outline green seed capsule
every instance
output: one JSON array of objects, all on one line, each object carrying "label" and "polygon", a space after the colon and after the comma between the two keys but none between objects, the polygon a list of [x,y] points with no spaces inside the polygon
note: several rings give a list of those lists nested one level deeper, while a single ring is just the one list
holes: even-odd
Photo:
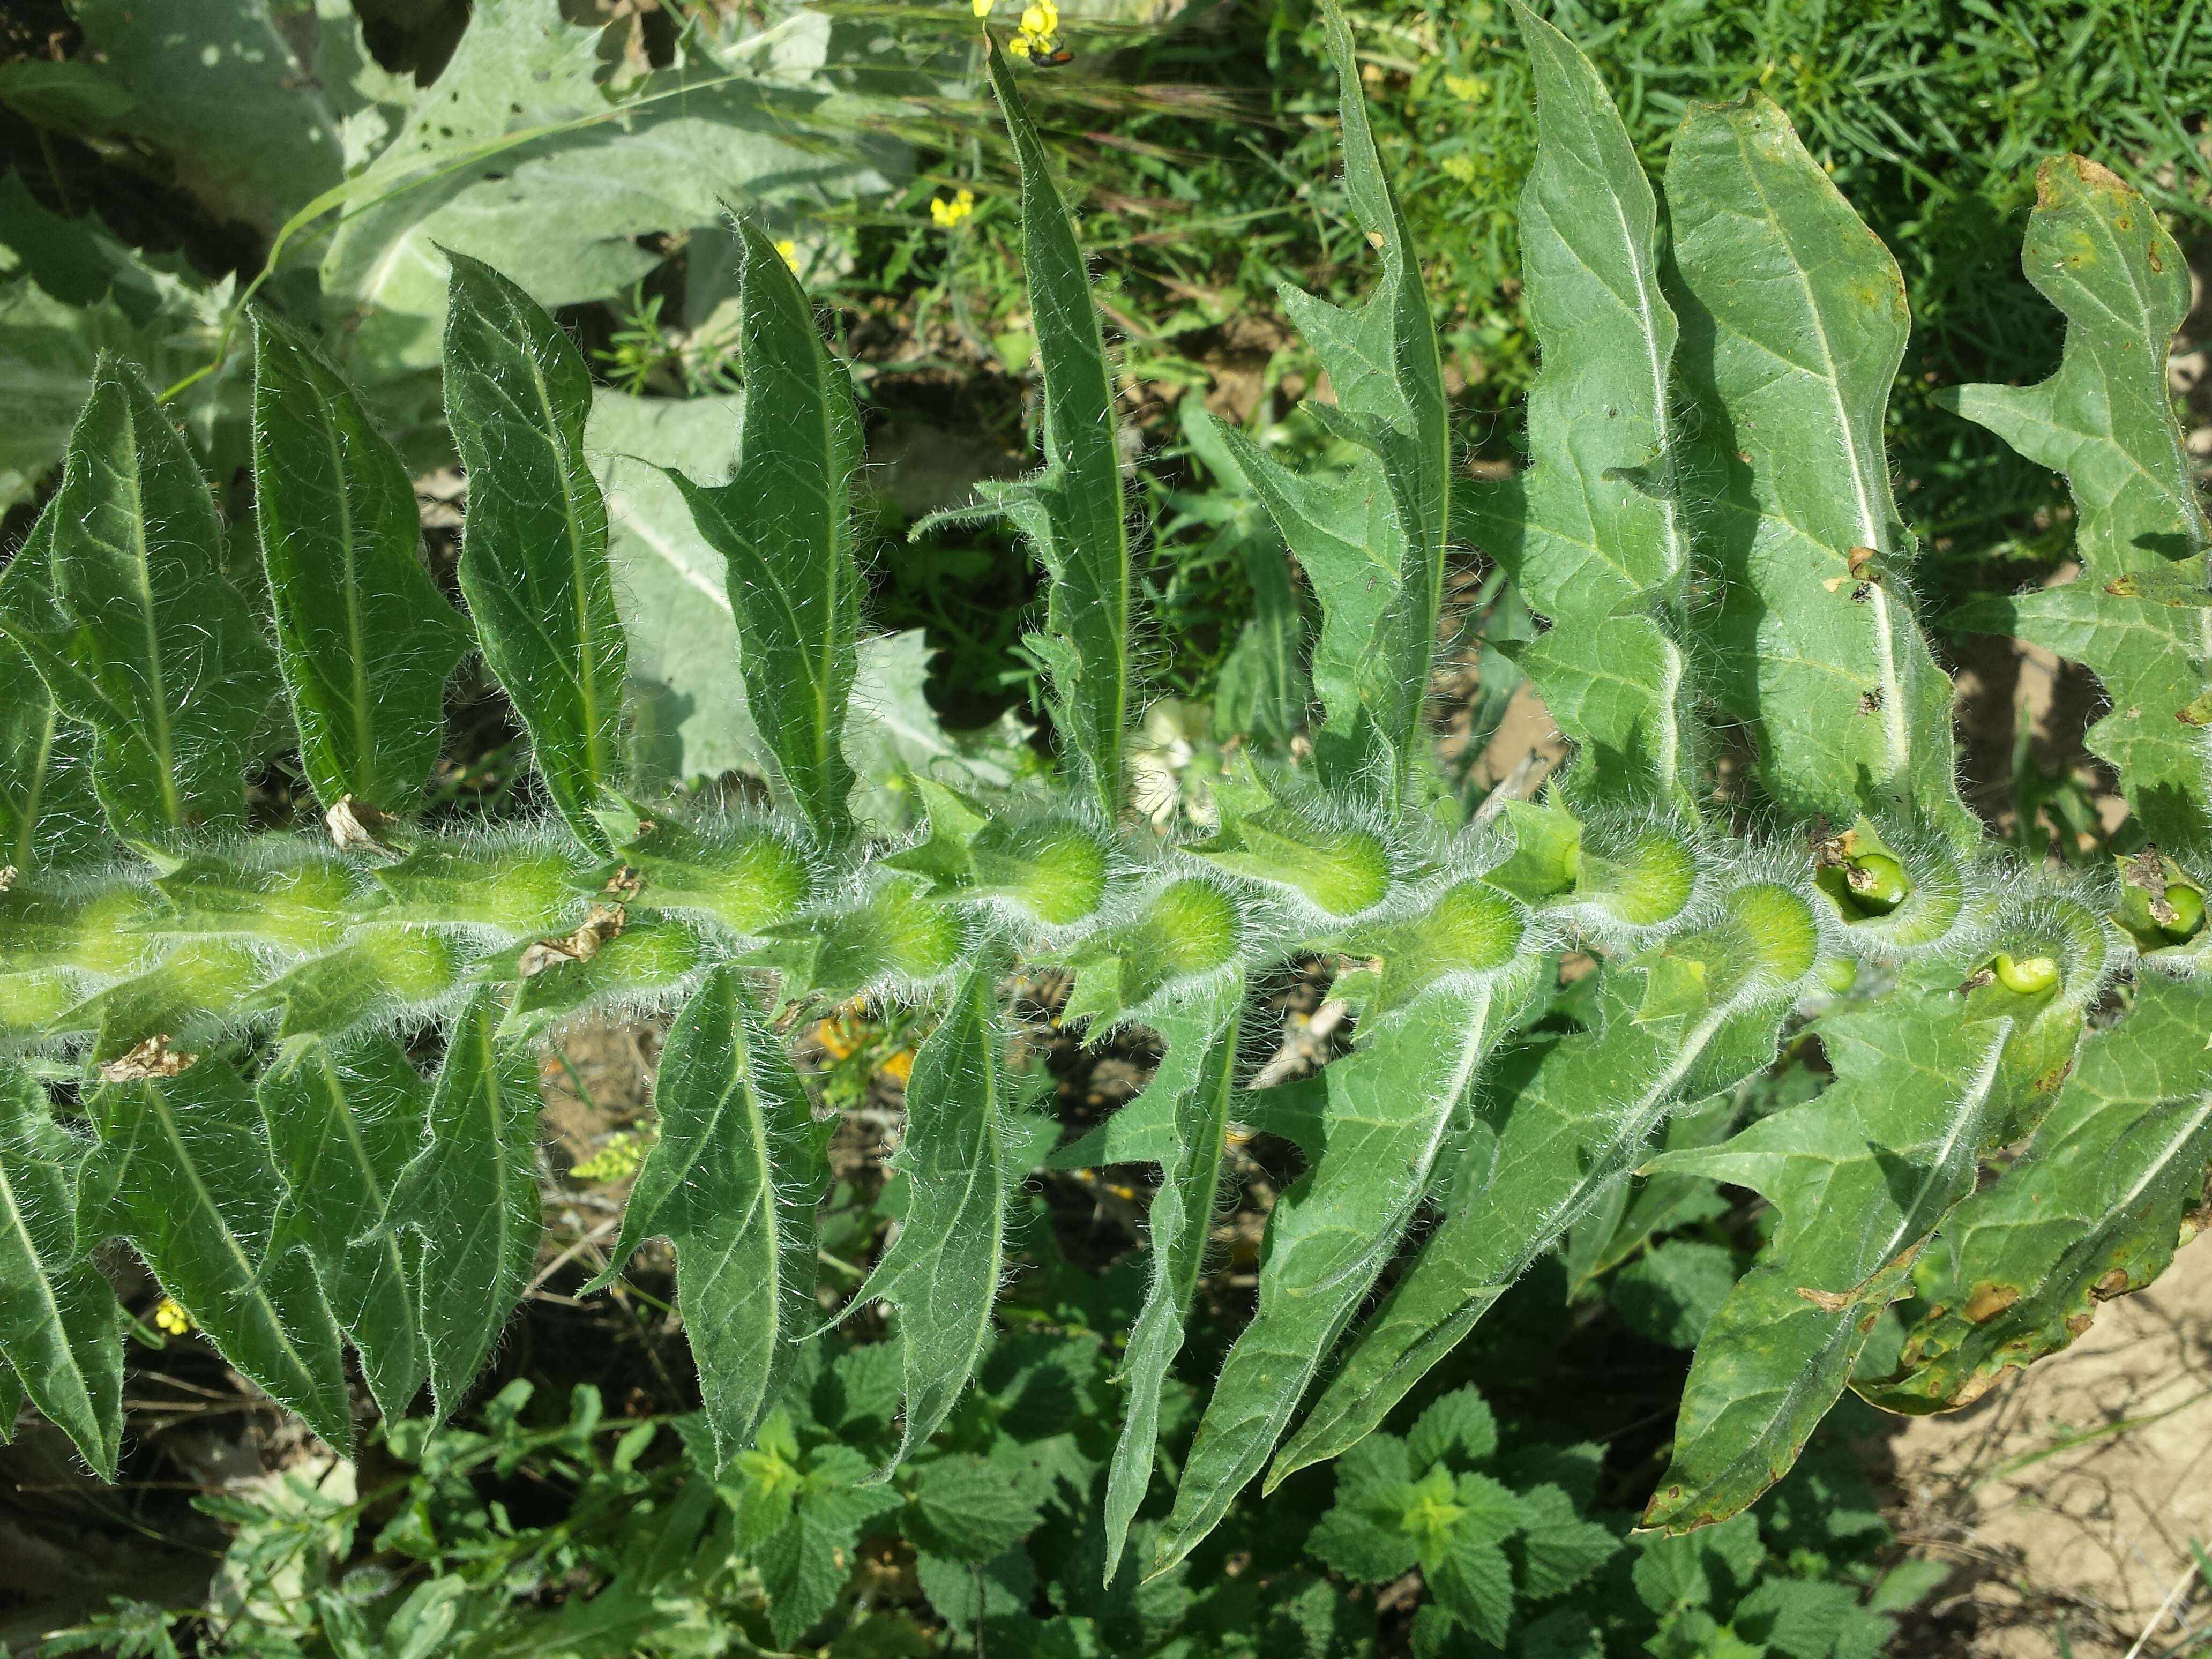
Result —
[{"label": "green seed capsule", "polygon": [[1851,900],[1862,912],[1870,915],[1886,915],[1895,910],[1912,891],[1902,866],[1895,859],[1881,854],[1867,853],[1850,859],[1845,877]]},{"label": "green seed capsule", "polygon": [[2166,886],[2164,892],[2165,900],[2175,915],[2174,921],[2160,924],[2160,931],[2168,939],[2177,944],[2185,942],[2197,936],[2203,929],[2205,915],[2204,896],[2194,887],[2176,884]]},{"label": "green seed capsule", "polygon": [[2000,952],[1990,963],[1997,981],[2008,989],[2022,995],[2038,995],[2055,988],[2060,977],[2057,963],[2047,956],[2038,956],[2015,961],[2010,955]]}]

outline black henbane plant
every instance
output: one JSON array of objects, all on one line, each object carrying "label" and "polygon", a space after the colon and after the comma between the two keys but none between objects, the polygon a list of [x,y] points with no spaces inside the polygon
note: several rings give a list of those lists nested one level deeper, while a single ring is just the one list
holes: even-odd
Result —
[{"label": "black henbane plant", "polygon": [[[446,386],[470,482],[460,620],[424,578],[395,453],[317,353],[271,319],[261,325],[255,418],[259,556],[226,534],[181,438],[124,363],[103,365],[50,507],[0,578],[0,1407],[19,1389],[112,1472],[120,1435],[120,1320],[95,1255],[126,1240],[218,1348],[335,1445],[350,1437],[341,1349],[348,1340],[378,1402],[454,1410],[526,1285],[538,1237],[532,1047],[551,1026],[603,1006],[677,1008],[658,1091],[662,1135],[641,1170],[621,1246],[672,1239],[716,1458],[750,1443],[818,1324],[814,1231],[826,1147],[769,1008],[855,996],[929,1005],[942,1017],[921,1045],[899,1155],[912,1202],[859,1300],[894,1310],[901,1456],[944,1421],[989,1332],[1011,1192],[1025,1173],[1000,987],[1018,963],[1074,975],[1066,1018],[1153,1028],[1166,1057],[1149,1089],[1063,1160],[1152,1161],[1151,1287],[1125,1353],[1125,1425],[1109,1474],[1107,1572],[1158,1475],[1160,1395],[1200,1272],[1232,1123],[1272,1128],[1308,1159],[1270,1219],[1256,1314],[1231,1352],[1153,1537],[1157,1567],[1177,1561],[1263,1470],[1269,1480],[1358,1445],[1509,1285],[1640,1166],[1712,1176],[1765,1194],[1778,1220],[1699,1345],[1649,1526],[1680,1530],[1741,1511],[1790,1466],[1845,1387],[1893,1409],[1934,1410],[1972,1399],[2008,1369],[2065,1346],[2097,1299],[2148,1282],[2194,1226],[2212,1156],[2207,532],[2166,400],[2163,365],[2189,294],[2179,252],[2140,198],[2092,163],[2045,163],[2028,272],[2069,324],[2063,366],[2033,388],[1964,388],[1957,407],[2065,472],[2080,512],[2082,574],[1969,619],[2039,641],[2093,668],[2113,702],[2091,735],[2134,807],[2137,850],[2101,878],[2022,869],[1984,836],[1955,787],[1949,688],[1917,618],[1882,445],[1885,404],[1909,319],[1894,265],[1768,102],[1698,108],[1667,168],[1668,240],[1650,184],[1591,66],[1523,10],[1537,74],[1541,148],[1523,208],[1527,300],[1545,357],[1528,414],[1534,465],[1476,489],[1454,477],[1446,400],[1418,262],[1368,133],[1348,33],[1329,20],[1341,77],[1347,195],[1382,269],[1355,311],[1288,289],[1284,301],[1327,368],[1335,397],[1314,414],[1358,454],[1345,473],[1303,477],[1225,432],[1226,454],[1273,515],[1322,603],[1310,761],[1259,760],[1218,789],[1205,838],[1149,836],[1126,808],[1135,696],[1127,511],[1111,380],[1074,228],[1001,55],[991,72],[1021,163],[1024,258],[1044,380],[1045,469],[987,503],[1035,544],[1049,573],[1044,628],[1031,637],[1066,748],[1058,793],[966,795],[931,780],[924,834],[896,844],[854,821],[841,745],[854,681],[859,585],[848,540],[860,428],[806,300],[771,243],[744,234],[741,462],[728,485],[678,483],[727,565],[742,673],[780,809],[720,816],[624,794],[621,722],[626,641],[611,596],[605,508],[580,449],[589,394],[579,354],[514,283],[453,258]],[[1547,626],[1522,659],[1577,756],[1542,802],[1462,827],[1439,797],[1421,720],[1445,566],[1456,532],[1502,562]],[[557,817],[527,830],[434,830],[410,821],[438,741],[440,690],[472,647],[505,686]],[[1239,1090],[1249,981],[1302,951],[1334,955],[1358,1042],[1316,1077]],[[1653,1160],[1670,1112],[1759,1072],[1786,1023],[1810,1014],[1834,1073],[1826,1090],[1719,1145]],[[242,774],[282,691],[330,838],[244,834]],[[1569,945],[1607,963],[1583,1030],[1528,1031]],[[1717,797],[1708,726],[1728,722],[1756,751],[1753,801]],[[1923,1310],[1889,1373],[1861,1362],[1884,1309],[1911,1294]],[[446,1035],[437,1076],[418,1075],[397,1034],[434,1022]],[[90,844],[86,790],[119,848]]]}]

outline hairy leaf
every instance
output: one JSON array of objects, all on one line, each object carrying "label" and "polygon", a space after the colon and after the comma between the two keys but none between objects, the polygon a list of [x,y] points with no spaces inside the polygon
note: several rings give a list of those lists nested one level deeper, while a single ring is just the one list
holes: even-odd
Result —
[{"label": "hairy leaf", "polygon": [[1731,106],[1694,106],[1676,137],[1666,175],[1676,265],[1669,291],[1683,327],[1678,360],[1692,399],[1699,446],[1693,474],[1709,527],[1705,540],[1723,581],[1718,610],[1707,624],[1711,693],[1758,737],[1761,782],[1784,811],[1848,823],[1863,809],[1892,800],[1972,832],[1953,783],[1949,685],[1916,626],[1905,579],[1911,545],[1895,509],[1881,439],[1887,397],[1910,329],[1902,279],[1890,253],[1857,217],[1774,104],[1757,93]]},{"label": "hairy leaf", "polygon": [[1231,1348],[1183,1469],[1172,1513],[1157,1540],[1154,1576],[1180,1562],[1218,1522],[1239,1492],[1265,1462],[1314,1376],[1393,1253],[1425,1189],[1457,1108],[1514,1011],[1514,994],[1498,980],[1449,976],[1369,1020],[1355,1053],[1323,1068],[1327,1103],[1310,1169],[1282,1194],[1270,1218],[1255,1316]]},{"label": "hairy leaf", "polygon": [[1660,286],[1655,196],[1609,94],[1588,60],[1557,30],[1522,6],[1515,9],[1536,77],[1537,156],[1522,199],[1524,301],[1544,365],[1528,395],[1529,446],[1539,464],[1510,480],[1475,491],[1478,532],[1551,629],[1514,656],[1543,696],[1547,710],[1585,757],[1570,783],[1578,798],[1681,796],[1692,780],[1682,703],[1688,692],[1681,649],[1669,632],[1690,563],[1691,526],[1677,480],[1668,389],[1678,326]]},{"label": "hairy leaf", "polygon": [[1412,1387],[1462,1340],[1500,1296],[1632,1166],[1676,1103],[1720,1090],[1771,1060],[1775,1034],[1813,954],[1813,920],[1802,903],[1784,899],[1770,911],[1746,904],[1734,917],[1671,942],[1649,965],[1609,975],[1590,1031],[1533,1042],[1501,1061],[1482,1093],[1483,1114],[1498,1138],[1486,1180],[1453,1208],[1362,1331],[1344,1364],[1268,1473],[1271,1488],[1298,1469],[1341,1454],[1375,1429]]},{"label": "hairy leaf", "polygon": [[586,846],[603,854],[611,849],[591,811],[617,776],[625,647],[606,555],[608,528],[604,501],[583,456],[582,434],[592,394],[584,358],[562,330],[514,283],[477,261],[453,253],[446,345],[447,411],[471,485],[459,574],[487,660],[530,732],[535,764],[561,814]]},{"label": "hairy leaf", "polygon": [[1105,1504],[1106,1548],[1103,1582],[1112,1585],[1132,1522],[1147,1492],[1154,1468],[1162,1390],[1182,1341],[1213,1220],[1215,1198],[1225,1145],[1245,990],[1243,974],[1218,975],[1164,993],[1146,1019],[1164,1043],[1163,1058],[1142,1095],[1123,1110],[1134,1111],[1157,1098],[1166,1109],[1169,1138],[1161,1161],[1162,1180],[1151,1201],[1147,1228],[1153,1265],[1146,1298],[1127,1341],[1121,1369],[1127,1390],[1123,1427],[1110,1468]]},{"label": "hairy leaf", "polygon": [[1381,281],[1368,301],[1349,312],[1287,284],[1280,291],[1285,306],[1328,374],[1337,401],[1313,410],[1333,432],[1365,452],[1346,479],[1301,478],[1237,431],[1223,428],[1233,454],[1312,581],[1324,613],[1311,671],[1328,720],[1316,746],[1325,779],[1379,797],[1393,811],[1406,798],[1425,744],[1420,725],[1442,597],[1449,526],[1451,437],[1437,338],[1409,231],[1381,165],[1362,96],[1353,42],[1341,15],[1333,5],[1324,11],[1329,51],[1339,76],[1346,193],[1358,224],[1382,260]]},{"label": "hairy leaf", "polygon": [[100,1140],[80,1185],[79,1238],[118,1234],[132,1243],[165,1291],[202,1328],[231,1364],[343,1454],[352,1443],[340,1332],[312,1267],[301,1254],[272,1249],[283,1188],[270,1158],[252,1092],[235,1070],[222,1058],[204,1055],[171,1076],[103,1083],[88,1103]]},{"label": "hairy leaf", "polygon": [[1053,183],[1046,155],[1000,47],[995,41],[986,52],[992,83],[1019,161],[1024,271],[1043,380],[1044,471],[1032,479],[981,488],[1029,539],[1048,569],[1046,632],[1029,641],[1050,675],[1056,727],[1074,750],[1092,797],[1109,823],[1119,815],[1132,675],[1132,583],[1111,374],[1073,220]]},{"label": "hairy leaf", "polygon": [[179,160],[178,183],[204,204],[217,220],[246,222],[266,236],[310,198],[343,177],[343,149],[334,112],[278,28],[270,0],[167,0],[155,21],[130,0],[88,0],[73,15],[83,32],[87,53],[129,94],[130,106],[118,122],[124,130]]},{"label": "hairy leaf", "polygon": [[1993,1089],[2011,1020],[1963,1024],[1954,995],[1898,994],[1876,1004],[1829,1016],[1818,1025],[1836,1080],[1816,1099],[1765,1117],[1721,1146],[1662,1154],[1651,1167],[1705,1175],[1761,1192],[1782,1214],[1769,1244],[1706,1328],[1685,1389],[1670,1467],[1644,1513],[1644,1525],[1679,1532],[1735,1516],[1789,1470],[1817,1423],[1834,1402],[1884,1308],[1907,1290],[1912,1261],[1944,1216],[1973,1185],[1977,1149],[1999,1109]]},{"label": "hairy leaf", "polygon": [[988,957],[969,969],[945,1018],[919,1048],[907,1085],[907,1133],[890,1167],[908,1177],[912,1193],[898,1232],[849,1307],[881,1300],[897,1308],[905,1419],[896,1463],[922,1444],[945,1420],[964,1388],[991,1334],[991,1314],[1005,1261],[1006,1207],[1019,1172],[1012,1168],[1005,1133],[1000,1023],[996,998],[998,964]]},{"label": "hairy leaf", "polygon": [[410,807],[441,750],[443,684],[471,641],[467,625],[439,593],[421,562],[419,512],[405,469],[349,386],[301,337],[264,312],[256,317],[254,464],[256,518],[276,622],[277,655],[301,737],[301,757],[310,784],[326,809],[345,797],[390,811]]},{"label": "hairy leaf", "polygon": [[2212,666],[2212,608],[2173,606],[2107,591],[2124,578],[2180,574],[2197,589],[2205,588],[2208,526],[2166,388],[2166,351],[2191,302],[2189,271],[2180,250],[2142,197],[2097,163],[2067,155],[2043,162],[2022,259],[2027,276],[2069,320],[2060,370],[2034,387],[1972,385],[1948,392],[1949,406],[1999,434],[2021,453],[2065,475],[2078,513],[2075,539],[2082,574],[2064,585],[1970,605],[1954,619],[1960,625],[2002,629],[2087,665],[2099,675],[2112,708],[2089,729],[2091,748],[2113,763],[2128,801],[2154,842],[2195,848],[2212,841],[2212,728],[2185,712],[2206,692]]},{"label": "hairy leaf", "polygon": [[244,809],[243,773],[252,738],[276,689],[274,661],[248,601],[230,580],[214,503],[185,441],[126,365],[103,356],[91,395],[70,436],[63,483],[52,507],[51,533],[26,544],[0,582],[0,627],[30,659],[64,713],[97,733],[92,781],[117,835],[137,845],[173,844],[185,829],[237,822]]},{"label": "hairy leaf", "polygon": [[747,994],[736,969],[715,969],[671,1029],[655,1091],[660,1134],[639,1171],[607,1269],[586,1291],[605,1287],[646,1237],[666,1235],[676,1249],[679,1305],[699,1370],[706,1416],[722,1470],[751,1443],[763,1416],[774,1406],[803,1335],[820,1323],[816,1302],[817,1206],[827,1191],[829,1122],[816,1124],[803,1086],[776,1036]]},{"label": "hairy leaf", "polygon": [[[53,1120],[39,1083],[10,1063],[0,1062],[0,1383],[17,1382],[40,1411],[70,1436],[86,1461],[103,1480],[114,1480],[122,1430],[121,1314],[106,1277],[79,1249],[73,1184],[82,1150]],[[18,1396],[0,1397],[0,1425],[11,1430]]]},{"label": "hairy leaf", "polygon": [[427,1362],[416,1328],[407,1242],[387,1221],[386,1204],[398,1177],[419,1147],[426,1116],[426,1086],[403,1048],[390,1036],[375,1036],[340,1051],[317,1036],[289,1040],[258,1082],[257,1098],[287,1198],[274,1228],[273,1251],[299,1249],[311,1263],[339,1325],[356,1346],[370,1392],[388,1422],[403,1417],[427,1376]]},{"label": "hairy leaf", "polygon": [[630,786],[647,799],[672,785],[715,778],[728,771],[763,766],[760,742],[747,710],[724,557],[702,534],[672,475],[678,469],[709,489],[726,484],[737,464],[742,397],[643,398],[598,386],[585,439],[610,510],[609,556],[618,607],[627,638]]},{"label": "hairy leaf", "polygon": [[453,1032],[428,1110],[428,1140],[396,1181],[386,1210],[387,1225],[418,1234],[418,1318],[439,1420],[451,1416],[498,1340],[527,1285],[543,1229],[535,1164],[539,1095],[527,1050],[501,1048],[495,1039],[501,1010],[492,992],[477,992]]},{"label": "hairy leaf", "polygon": [[1920,1261],[1914,1277],[1922,1310],[1892,1377],[1856,1385],[1862,1395],[1887,1410],[1921,1413],[1957,1409],[1978,1398],[2008,1373],[2069,1346],[2091,1325],[2098,1303],[2146,1285],[2171,1263],[2179,1240],[2202,1224],[2208,1170],[2212,1170],[2212,1054],[2203,1038],[2212,1029],[2212,985],[2146,976],[2126,1018],[2087,1040],[2079,1063],[2021,1158],[1954,1211]]},{"label": "hairy leaf", "polygon": [[840,747],[855,671],[860,586],[852,550],[850,484],[860,453],[860,434],[846,371],[825,351],[805,292],[777,250],[757,225],[742,226],[740,361],[747,390],[738,471],[729,484],[712,489],[675,473],[702,535],[723,555],[749,712],[787,799],[827,844],[841,844],[852,836],[848,801],[854,779]]},{"label": "hairy leaf", "polygon": [[447,300],[443,247],[495,264],[544,306],[558,307],[623,294],[661,262],[653,235],[716,225],[729,203],[842,198],[883,189],[908,165],[903,147],[843,125],[833,144],[814,143],[833,31],[826,16],[787,11],[762,29],[760,15],[695,17],[674,42],[677,62],[620,86],[610,86],[600,23],[577,24],[538,0],[477,0],[454,52],[430,86],[415,88],[398,131],[349,185],[322,270],[322,289],[345,322],[350,360],[371,382],[434,366]]},{"label": "hairy leaf", "polygon": [[[94,841],[97,811],[84,771],[75,762],[76,735],[65,729],[60,712],[29,659],[3,634],[0,634],[0,866],[27,872],[58,855],[85,851]],[[51,510],[34,524],[32,538],[43,543],[52,532]],[[27,542],[16,558],[44,560]]]}]

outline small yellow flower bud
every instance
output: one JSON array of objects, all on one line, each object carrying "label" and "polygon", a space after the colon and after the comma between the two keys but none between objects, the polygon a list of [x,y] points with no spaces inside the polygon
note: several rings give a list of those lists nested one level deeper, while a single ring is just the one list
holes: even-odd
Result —
[{"label": "small yellow flower bud", "polygon": [[775,245],[776,252],[781,256],[788,268],[796,275],[799,270],[796,245],[793,240],[787,238],[779,240]]},{"label": "small yellow flower bud", "polygon": [[163,1296],[156,1305],[153,1317],[157,1328],[170,1335],[183,1335],[193,1328],[193,1322],[180,1304],[170,1297]]}]

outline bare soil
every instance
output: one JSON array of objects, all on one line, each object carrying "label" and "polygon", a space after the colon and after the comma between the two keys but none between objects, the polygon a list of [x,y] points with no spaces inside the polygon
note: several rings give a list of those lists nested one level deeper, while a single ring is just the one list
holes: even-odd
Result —
[{"label": "bare soil", "polygon": [[2104,1305],[2094,1326],[2068,1351],[2037,1364],[1956,1414],[1910,1420],[1890,1439],[1899,1536],[1914,1554],[1956,1564],[1954,1573],[1896,1650],[1915,1659],[2050,1659],[2058,1654],[2061,1627],[2077,1659],[2181,1659],[2212,1650],[2212,1585],[2195,1571],[2190,1541],[2212,1548],[2212,1247],[2200,1243],[2185,1250],[2149,1289]]}]

